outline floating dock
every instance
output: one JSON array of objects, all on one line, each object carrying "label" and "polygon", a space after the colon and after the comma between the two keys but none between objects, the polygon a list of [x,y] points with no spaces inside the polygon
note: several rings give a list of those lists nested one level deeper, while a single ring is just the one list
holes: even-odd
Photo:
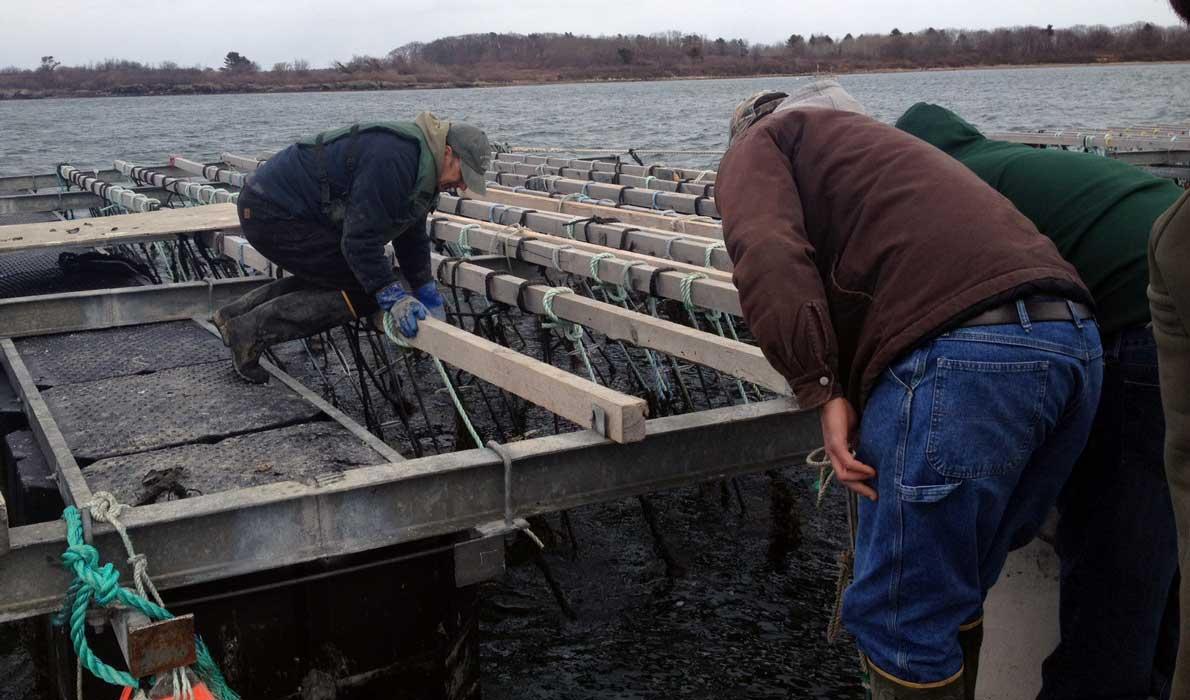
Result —
[{"label": "floating dock", "polygon": [[[247,177],[264,160],[232,153],[210,164],[178,156],[155,166],[116,160],[111,170],[87,171],[62,164],[56,173],[0,178],[0,357],[7,383],[0,395],[7,444],[0,521],[0,623],[38,618],[58,611],[71,577],[58,562],[67,545],[62,507],[81,509],[85,539],[128,577],[120,532],[90,516],[96,493],[108,492],[128,508],[119,517],[172,610],[188,613],[244,696],[300,696],[320,678],[346,695],[380,679],[422,678],[418,697],[477,697],[475,586],[504,572],[504,538],[526,530],[532,517],[594,503],[802,463],[820,439],[816,415],[799,412],[786,384],[747,336],[714,202],[715,171],[498,152],[485,198],[443,196],[426,229],[439,248],[432,261],[451,308],[451,323],[428,321],[406,351],[385,345],[378,330],[357,326],[301,343],[263,363],[273,381],[260,387],[239,382],[209,318],[216,308],[282,273],[240,236],[234,202]],[[328,578],[383,600],[392,645],[364,651],[328,622],[296,633],[292,617],[270,608],[262,591],[286,590],[280,599],[296,606]],[[1190,134],[1184,128],[1011,135],[1036,146],[1096,150],[1184,180],[1190,173]],[[189,658],[193,637],[150,638],[146,621],[95,613],[96,638],[154,639],[136,653],[125,643],[106,647],[135,672],[151,657]],[[359,657],[335,674],[323,670],[311,648],[331,638]],[[368,613],[342,602],[309,613],[369,628]],[[63,698],[71,695],[69,649],[53,656]],[[251,629],[271,639],[277,653],[253,657]],[[435,582],[394,591],[391,577]],[[446,413],[425,409],[426,395]]]}]

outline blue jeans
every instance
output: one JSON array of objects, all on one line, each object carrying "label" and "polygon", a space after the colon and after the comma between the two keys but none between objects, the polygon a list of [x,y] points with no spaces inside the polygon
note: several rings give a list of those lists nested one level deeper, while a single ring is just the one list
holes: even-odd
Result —
[{"label": "blue jeans", "polygon": [[917,346],[891,365],[874,389],[863,412],[858,458],[876,469],[877,502],[860,499],[854,581],[844,594],[843,621],[870,662],[886,673],[907,682],[930,683],[949,679],[961,671],[963,662],[957,634],[961,625],[981,620],[983,600],[1000,573],[1008,552],[1031,541],[1053,505],[1087,439],[1102,384],[1102,351],[1096,325],[1091,321],[1030,322],[1022,307],[1020,324],[960,328]]},{"label": "blue jeans", "polygon": [[1177,577],[1178,554],[1176,526],[1164,469],[1164,419],[1159,388],[1156,344],[1150,327],[1129,328],[1104,340],[1105,361],[1104,386],[1091,438],[1058,502],[1061,515],[1055,544],[1061,561],[1060,644],[1044,664],[1041,699],[1092,698],[1136,699],[1168,697],[1178,637]]}]

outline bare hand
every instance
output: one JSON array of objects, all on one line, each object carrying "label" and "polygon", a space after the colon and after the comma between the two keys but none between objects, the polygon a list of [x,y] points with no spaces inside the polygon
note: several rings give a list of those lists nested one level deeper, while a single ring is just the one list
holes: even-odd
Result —
[{"label": "bare hand", "polygon": [[847,488],[874,501],[878,498],[876,491],[864,482],[876,477],[876,470],[856,459],[852,453],[858,426],[858,415],[847,399],[840,397],[828,401],[820,407],[819,412],[823,442],[827,456],[830,460],[836,478]]}]

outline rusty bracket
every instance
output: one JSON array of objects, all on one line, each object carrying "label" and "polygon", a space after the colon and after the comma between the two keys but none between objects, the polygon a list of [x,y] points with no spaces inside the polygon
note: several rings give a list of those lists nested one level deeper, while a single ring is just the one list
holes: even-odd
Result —
[{"label": "rusty bracket", "polygon": [[194,615],[185,615],[155,623],[138,611],[122,608],[112,614],[111,624],[131,675],[137,678],[160,674],[173,669],[193,665],[196,661]]}]

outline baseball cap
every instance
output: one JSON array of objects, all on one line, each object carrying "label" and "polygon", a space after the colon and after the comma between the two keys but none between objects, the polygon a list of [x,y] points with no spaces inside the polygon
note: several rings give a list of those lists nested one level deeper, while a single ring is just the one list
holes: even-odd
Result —
[{"label": "baseball cap", "polygon": [[772,112],[788,94],[784,92],[771,90],[765,90],[756,93],[739,103],[735,109],[730,124],[730,131],[729,144],[760,118]]},{"label": "baseball cap", "polygon": [[491,149],[487,136],[481,129],[465,123],[453,122],[450,126],[446,141],[460,158],[463,178],[468,190],[480,195],[486,194],[485,175],[490,159]]}]

